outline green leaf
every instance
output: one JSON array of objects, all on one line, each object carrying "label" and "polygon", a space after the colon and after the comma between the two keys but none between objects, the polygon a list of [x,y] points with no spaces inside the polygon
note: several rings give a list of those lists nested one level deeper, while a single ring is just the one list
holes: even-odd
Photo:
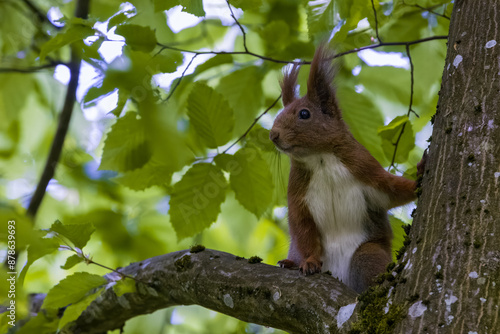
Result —
[{"label": "green leaf", "polygon": [[243,133],[253,121],[262,105],[263,96],[262,85],[263,73],[257,66],[251,66],[235,71],[221,79],[217,91],[228,100],[231,107],[237,112],[236,116],[235,133]]},{"label": "green leaf", "polygon": [[124,278],[116,282],[116,284],[112,287],[117,297],[120,297],[126,293],[133,293],[137,291],[136,285],[136,281],[130,278]]},{"label": "green leaf", "polygon": [[117,178],[117,181],[122,184],[133,190],[140,191],[144,190],[153,186],[165,186],[169,184],[173,173],[171,166],[165,166],[158,162],[154,158],[140,168],[127,172],[123,175]]},{"label": "green leaf", "polygon": [[378,133],[377,129],[385,124],[382,115],[371,99],[362,93],[357,93],[351,88],[340,85],[337,89],[337,95],[339,99],[339,103],[342,110],[342,115],[355,139],[359,141],[381,164],[385,164],[386,160],[383,150],[381,149],[382,141]]},{"label": "green leaf", "polygon": [[151,159],[151,152],[146,137],[146,129],[142,121],[135,112],[128,112],[123,117],[119,118],[108,133],[104,145],[102,159],[98,170],[113,170],[121,172],[125,172],[137,169],[142,167]]},{"label": "green leaf", "polygon": [[346,6],[349,12],[347,13],[342,13],[341,18],[345,19],[344,23],[340,29],[334,36],[333,40],[335,43],[339,43],[343,42],[346,38],[349,32],[355,29],[358,25],[360,21],[369,15],[374,13],[373,12],[370,2],[365,0],[352,0],[347,2]]},{"label": "green leaf", "polygon": [[119,13],[110,18],[108,22],[108,30],[109,30],[113,27],[121,24],[127,20],[128,20],[130,13],[131,12],[123,12]]},{"label": "green leaf", "polygon": [[229,54],[219,54],[209,59],[205,62],[197,66],[194,73],[199,74],[211,68],[221,65],[225,64],[229,64],[233,62],[233,56]]},{"label": "green leaf", "polygon": [[281,20],[275,20],[266,25],[260,32],[260,36],[264,41],[267,49],[271,52],[275,52],[280,50],[284,47],[289,44],[290,40],[290,29],[288,25],[285,21]]},{"label": "green leaf", "polygon": [[258,218],[268,209],[272,202],[274,185],[271,173],[269,167],[266,162],[261,156],[257,149],[249,148],[243,148],[235,153],[234,157],[236,164],[230,173],[230,180],[231,186],[235,193],[235,196],[239,203]]},{"label": "green leaf", "polygon": [[225,198],[227,182],[219,168],[213,165],[205,163],[200,163],[192,166],[181,179],[174,186],[170,201],[170,212],[171,222],[179,239],[182,239],[197,234],[215,222],[220,211],[220,207]]},{"label": "green leaf", "polygon": [[206,14],[203,8],[203,0],[181,0],[180,2],[183,7],[183,11],[189,13],[190,13],[198,17],[202,17],[206,15]]},{"label": "green leaf", "polygon": [[30,266],[37,260],[41,258],[46,255],[50,254],[56,251],[59,247],[59,242],[53,238],[35,238],[28,248],[27,253],[27,262],[20,273],[18,282],[22,285],[27,272]]},{"label": "green leaf", "polygon": [[151,28],[138,25],[130,24],[122,24],[117,27],[115,33],[124,37],[127,45],[131,47],[133,50],[146,52],[146,53],[151,51],[156,47],[157,43],[155,32]]},{"label": "green leaf", "polygon": [[126,94],[121,90],[119,90],[118,93],[118,98],[117,105],[113,110],[109,111],[117,117],[119,117],[120,116],[128,100],[128,95]]},{"label": "green leaf", "polygon": [[154,0],[154,11],[157,12],[164,11],[174,7],[180,4],[178,0]]},{"label": "green leaf", "polygon": [[56,232],[61,235],[65,237],[81,250],[89,240],[91,235],[95,230],[91,223],[73,224],[63,224],[57,219],[51,226],[50,230]]},{"label": "green leaf", "polygon": [[172,73],[176,71],[178,66],[182,63],[183,58],[181,53],[177,52],[171,52],[163,51],[163,53],[155,55],[149,62],[148,65],[150,69],[154,70],[153,73]]},{"label": "green leaf", "polygon": [[248,134],[248,141],[249,141],[260,149],[265,152],[277,152],[276,148],[272,141],[269,139],[270,135],[270,131],[264,128],[257,123]]},{"label": "green leaf", "polygon": [[407,161],[409,153],[415,146],[415,137],[412,128],[412,126],[407,116],[398,116],[391,121],[388,125],[380,127],[379,126],[378,133],[382,140],[382,146],[387,159],[391,161],[396,147],[395,145],[400,135],[401,131],[403,131],[398,144],[394,162],[399,163],[403,163]]},{"label": "green leaf", "polygon": [[[31,334],[35,333],[40,334],[53,334],[57,332],[59,322],[59,318],[55,312],[51,312],[43,311],[38,313],[35,317],[31,317],[27,322],[20,327],[16,334]],[[52,313],[54,314],[47,314]]]},{"label": "green leaf", "polygon": [[393,216],[394,215],[389,215],[389,219],[393,233],[392,250],[392,256],[394,261],[396,261],[396,254],[403,245],[405,233],[403,228],[402,226],[406,224],[401,220]]},{"label": "green leaf", "polygon": [[94,35],[94,30],[88,26],[80,25],[75,25],[68,28],[68,29],[58,33],[57,35],[42,45],[40,53],[40,61],[44,61],[47,54],[51,52],[59,49],[64,46],[72,43],[77,41],[81,41],[86,38],[90,36]]},{"label": "green leaf", "polygon": [[67,259],[64,265],[60,266],[63,269],[67,270],[84,261],[83,257],[80,256],[76,254],[74,254],[67,258]]},{"label": "green leaf", "polygon": [[310,1],[307,8],[307,18],[309,37],[315,40],[321,40],[331,33],[336,24],[335,19],[334,5],[334,1],[330,0],[331,1]]},{"label": "green leaf", "polygon": [[234,125],[233,111],[224,97],[207,85],[200,83],[196,83],[193,88],[188,98],[188,114],[190,121],[198,135],[207,147],[212,148],[216,148],[227,143],[231,139]]},{"label": "green leaf", "polygon": [[77,319],[82,313],[95,299],[101,295],[102,289],[94,293],[84,297],[83,299],[75,303],[73,303],[66,308],[60,321],[59,322],[58,329],[62,329],[67,324]]},{"label": "green leaf", "polygon": [[63,279],[49,291],[41,308],[58,308],[67,306],[67,305],[75,303],[81,300],[91,290],[107,283],[107,281],[104,277],[84,272],[78,272]]},{"label": "green leaf", "polygon": [[230,0],[229,2],[232,6],[243,9],[244,10],[253,10],[259,8],[262,4],[262,0]]}]

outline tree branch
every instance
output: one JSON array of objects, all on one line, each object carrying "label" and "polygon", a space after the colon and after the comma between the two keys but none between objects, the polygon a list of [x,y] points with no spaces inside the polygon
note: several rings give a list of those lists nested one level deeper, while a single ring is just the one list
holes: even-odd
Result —
[{"label": "tree branch", "polygon": [[56,26],[50,21],[45,13],[44,13],[36,6],[29,0],[22,0],[25,5],[36,15],[37,19],[41,22],[45,22],[53,26],[54,28],[59,29],[61,28],[57,26]]},{"label": "tree branch", "polygon": [[63,62],[51,62],[53,63],[38,66],[23,68],[0,68],[0,73],[21,73],[28,74],[40,71],[46,69],[55,67],[58,65],[64,65],[68,66],[70,65]]},{"label": "tree branch", "polygon": [[[305,65],[312,63],[309,61],[295,61],[281,60],[261,55],[248,51],[196,51],[183,49],[167,45],[160,43],[156,44],[162,48],[159,52],[166,49],[182,52],[198,54],[209,54],[218,55],[222,54],[235,55],[248,55],[268,61],[285,64],[290,64]],[[356,53],[364,50],[377,48],[387,46],[404,46],[417,44],[426,42],[434,40],[444,40],[449,37],[445,35],[439,35],[437,36],[433,36],[417,40],[404,42],[381,42],[355,49],[350,50],[343,52],[335,54],[331,59],[338,58],[344,56],[348,54]]]},{"label": "tree branch", "polygon": [[[70,77],[63,107],[59,119],[58,127],[43,171],[34,194],[32,197],[27,210],[27,214],[32,217],[35,217],[46,191],[46,187],[55,174],[55,169],[60,157],[66,135],[68,130],[74,104],[76,100],[76,91],[78,84],[80,70],[81,60],[76,51],[72,50],[71,55],[71,61],[68,65],[70,72]],[[75,17],[86,19],[88,15],[90,0],[78,0],[76,4]]]},{"label": "tree branch", "polygon": [[375,24],[375,28],[377,40],[378,42],[382,42],[382,40],[380,39],[378,27],[378,21],[376,9],[373,0],[371,0],[371,3],[374,14]]},{"label": "tree branch", "polygon": [[281,98],[281,93],[276,100],[263,112],[257,117],[255,118],[253,122],[249,127],[236,141],[223,151],[223,153],[227,153],[230,149],[244,138],[247,136],[250,131],[263,116],[269,112],[278,102]]},{"label": "tree branch", "polygon": [[199,305],[232,316],[241,320],[285,330],[294,333],[332,333],[345,332],[356,316],[354,310],[357,294],[339,281],[326,274],[307,276],[300,274],[298,270],[290,270],[259,263],[251,264],[246,260],[227,253],[207,249],[198,253],[185,250],[163,255],[132,264],[120,270],[123,273],[141,280],[151,282],[149,286],[136,282],[137,292],[125,294],[118,298],[111,288],[106,290],[67,328],[69,333],[101,333],[122,327],[126,321],[138,315],[151,313],[157,310],[176,305]]},{"label": "tree branch", "polygon": [[181,75],[177,80],[174,86],[171,90],[169,94],[165,100],[164,100],[165,102],[169,100],[172,96],[180,84],[185,75],[185,74],[191,65],[194,60],[199,54],[195,54],[191,59],[190,61],[184,70]]},{"label": "tree branch", "polygon": [[246,33],[242,26],[235,16],[232,8],[229,2],[229,0],[226,0],[227,5],[230,11],[232,17],[242,33],[243,37],[243,44],[245,51],[245,52],[249,53],[249,52],[246,41]]},{"label": "tree branch", "polygon": [[428,8],[422,6],[418,4],[407,4],[404,0],[402,1],[404,5],[414,7],[419,9],[422,11],[426,11],[434,15],[450,20],[450,19],[451,18],[444,14],[445,10],[444,9],[443,14],[437,12],[432,9],[441,5],[438,5]]},{"label": "tree branch", "polygon": [[[418,117],[419,117],[417,113],[412,109],[414,92],[414,66],[411,55],[410,50],[410,45],[406,45],[406,50],[408,57],[410,65],[410,97],[409,106],[407,114],[408,118],[412,112]],[[397,151],[398,147],[400,141],[406,126],[407,122],[405,122],[402,126],[401,130],[395,143],[393,143],[394,147],[393,157],[392,155],[391,163],[388,168],[389,169],[394,166]]]}]

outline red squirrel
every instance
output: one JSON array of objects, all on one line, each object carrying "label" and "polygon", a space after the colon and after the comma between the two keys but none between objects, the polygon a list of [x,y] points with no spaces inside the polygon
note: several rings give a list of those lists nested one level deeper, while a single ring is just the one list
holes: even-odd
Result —
[{"label": "red squirrel", "polygon": [[388,219],[387,210],[407,203],[415,199],[416,182],[387,172],[373,156],[353,137],[342,117],[333,86],[334,70],[331,63],[332,53],[321,45],[314,55],[307,84],[307,94],[300,99],[297,95],[296,83],[299,69],[296,65],[284,75],[281,85],[284,109],[277,117],[270,132],[270,138],[278,150],[290,156],[291,166],[288,188],[288,219],[291,242],[287,258],[277,263],[284,268],[298,267],[306,275],[329,270],[332,275],[357,292],[363,291],[372,284],[374,277],[383,272],[391,259],[392,230]]}]

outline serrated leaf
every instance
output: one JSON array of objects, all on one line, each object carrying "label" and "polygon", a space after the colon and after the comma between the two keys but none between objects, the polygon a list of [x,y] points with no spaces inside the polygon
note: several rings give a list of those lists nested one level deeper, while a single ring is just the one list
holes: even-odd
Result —
[{"label": "serrated leaf", "polygon": [[144,190],[153,186],[165,186],[169,184],[173,173],[171,166],[166,166],[157,162],[153,159],[140,168],[127,172],[115,180],[133,190],[140,191]]},{"label": "serrated leaf", "polygon": [[65,264],[59,267],[61,267],[61,269],[67,270],[84,261],[84,259],[80,256],[76,254],[74,254],[67,258]]},{"label": "serrated leaf", "polygon": [[107,281],[104,277],[84,272],[78,272],[63,279],[49,291],[41,308],[60,308],[79,301],[89,292],[93,289],[103,285],[107,283]]},{"label": "serrated leaf", "polygon": [[146,130],[142,121],[135,112],[128,112],[123,117],[119,118],[108,133],[104,145],[102,159],[98,170],[113,170],[121,172],[127,172],[144,166],[151,159],[151,154],[148,143],[146,139]]},{"label": "serrated leaf", "polygon": [[[391,161],[396,147],[395,145],[399,138],[394,162],[399,163],[403,163],[407,161],[409,153],[415,147],[415,138],[411,124],[407,116],[398,116],[391,121],[388,125],[380,127],[378,130],[378,134],[382,139],[382,146],[385,154],[388,160]],[[399,137],[402,130],[403,132],[400,138]]]},{"label": "serrated leaf", "polygon": [[201,64],[197,66],[194,73],[199,74],[209,69],[220,65],[232,63],[233,61],[233,56],[229,54],[218,54]]},{"label": "serrated leaf", "polygon": [[167,10],[180,4],[178,0],[154,0],[154,11],[157,12]]},{"label": "serrated leaf", "polygon": [[145,52],[150,52],[156,47],[157,43],[155,32],[151,28],[143,26],[131,24],[122,24],[117,27],[115,33],[124,37],[127,45],[131,47],[133,50]]},{"label": "serrated leaf", "polygon": [[81,300],[68,306],[64,311],[63,315],[59,322],[58,328],[61,329],[67,324],[77,319],[82,313],[96,298],[100,296],[102,289],[96,292],[85,297]]},{"label": "serrated leaf", "polygon": [[64,46],[72,43],[77,41],[81,41],[87,37],[94,35],[94,30],[88,26],[80,25],[75,25],[68,28],[68,29],[58,33],[57,35],[42,45],[40,52],[40,61],[43,62],[47,54],[60,48]]},{"label": "serrated leaf", "polygon": [[180,3],[183,7],[183,11],[189,13],[190,13],[198,17],[202,17],[206,15],[203,6],[203,0],[181,0]]},{"label": "serrated leaf", "polygon": [[227,182],[219,168],[211,164],[204,163],[200,163],[192,166],[181,179],[174,186],[170,201],[170,213],[171,222],[179,239],[182,239],[197,234],[215,222],[220,211],[220,207],[225,198]]},{"label": "serrated leaf", "polygon": [[19,276],[18,282],[22,285],[24,281],[25,276],[30,266],[37,260],[41,258],[46,255],[50,254],[56,251],[59,247],[59,242],[53,238],[35,238],[29,246],[27,250],[27,263],[23,268]]},{"label": "serrated leaf", "polygon": [[218,92],[227,99],[230,105],[236,112],[235,133],[243,133],[255,118],[262,104],[263,95],[262,86],[263,73],[257,66],[251,66],[236,71],[222,78],[217,88]]},{"label": "serrated leaf", "polygon": [[240,204],[259,218],[269,207],[272,203],[274,186],[272,176],[269,167],[266,162],[261,156],[257,149],[249,148],[243,148],[235,153],[234,158],[239,165],[230,172],[230,180],[231,186],[235,193],[236,198]]},{"label": "serrated leaf", "polygon": [[336,16],[334,10],[334,0],[328,1],[309,1],[307,8],[307,19],[309,36],[313,39],[320,40],[331,33],[336,24],[334,20]]},{"label": "serrated leaf", "polygon": [[51,226],[50,230],[55,232],[65,237],[74,244],[74,245],[82,250],[90,238],[91,235],[95,230],[91,223],[73,224],[63,224],[57,219]]},{"label": "serrated leaf", "polygon": [[85,95],[83,100],[85,107],[89,107],[91,102],[95,102],[105,97],[110,95],[114,90],[114,88],[108,86],[108,87],[102,85],[99,87],[95,87],[97,86],[90,87],[86,94]]},{"label": "serrated leaf", "polygon": [[224,97],[207,85],[200,83],[196,83],[193,88],[188,98],[188,114],[190,121],[198,135],[207,147],[212,148],[216,148],[227,143],[231,138],[234,125],[234,120],[233,111]]}]

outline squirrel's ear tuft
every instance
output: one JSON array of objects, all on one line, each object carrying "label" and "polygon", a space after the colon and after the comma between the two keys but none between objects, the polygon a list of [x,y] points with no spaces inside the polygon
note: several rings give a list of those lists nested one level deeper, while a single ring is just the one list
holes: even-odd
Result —
[{"label": "squirrel's ear tuft", "polygon": [[297,76],[299,72],[299,66],[295,62],[292,68],[284,71],[284,76],[281,82],[282,95],[283,105],[285,106],[289,104],[298,98],[296,91]]},{"label": "squirrel's ear tuft", "polygon": [[[334,86],[333,88],[333,81],[335,73],[335,69],[332,64],[332,60],[334,56],[334,53],[328,49],[326,44],[321,44],[316,51],[313,59],[307,84],[307,98],[313,102],[321,105],[321,110],[325,113],[330,114],[337,111]],[[333,107],[336,110],[332,110]]]}]

